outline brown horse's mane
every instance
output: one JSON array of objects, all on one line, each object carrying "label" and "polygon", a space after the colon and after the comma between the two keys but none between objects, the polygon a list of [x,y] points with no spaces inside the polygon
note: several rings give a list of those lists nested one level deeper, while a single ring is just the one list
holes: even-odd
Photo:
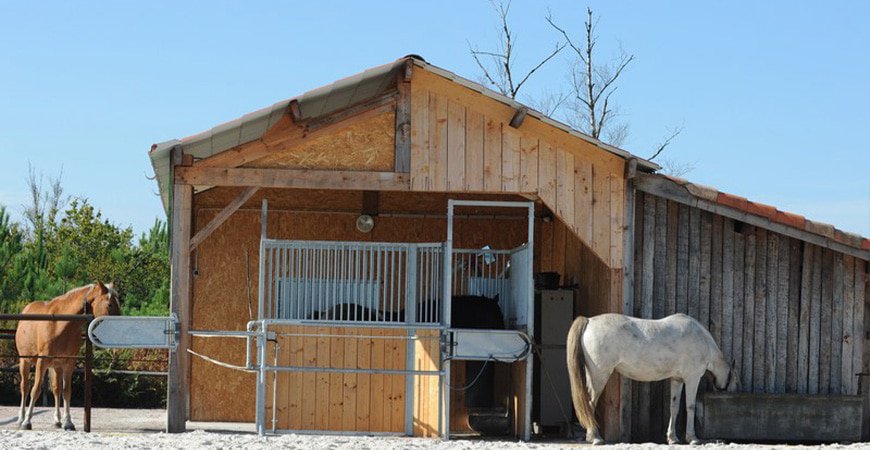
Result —
[{"label": "brown horse's mane", "polygon": [[87,285],[73,288],[65,293],[46,301],[34,301],[25,306],[22,312],[25,313],[31,312],[36,313],[42,311],[35,311],[41,309],[47,312],[55,313],[64,306],[71,305],[71,298],[78,302],[78,309],[81,310],[80,306],[82,297],[78,295],[84,291],[92,289],[96,284],[92,283]]}]

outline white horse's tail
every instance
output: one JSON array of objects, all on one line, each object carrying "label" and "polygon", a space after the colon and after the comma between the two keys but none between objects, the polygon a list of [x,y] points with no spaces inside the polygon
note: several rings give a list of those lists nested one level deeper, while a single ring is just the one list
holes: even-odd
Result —
[{"label": "white horse's tail", "polygon": [[585,373],[586,369],[585,358],[582,346],[581,339],[588,322],[587,318],[579,315],[573,322],[568,334],[566,347],[567,359],[567,366],[569,374],[574,410],[579,422],[586,430],[597,429],[597,424],[593,410],[590,404],[590,396],[587,389]]}]

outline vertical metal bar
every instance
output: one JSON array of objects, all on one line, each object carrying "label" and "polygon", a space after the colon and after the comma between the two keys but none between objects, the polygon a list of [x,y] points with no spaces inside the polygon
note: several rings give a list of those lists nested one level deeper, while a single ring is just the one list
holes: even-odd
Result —
[{"label": "vertical metal bar", "polygon": [[264,317],[264,299],[266,282],[265,279],[265,266],[266,254],[265,245],[267,225],[267,215],[268,201],[264,198],[262,202],[261,221],[261,232],[259,252],[260,263],[259,266],[258,299],[258,319],[262,320]]},{"label": "vertical metal bar", "polygon": [[339,294],[335,304],[333,304],[330,309],[335,309],[340,303],[343,298],[345,298],[345,266],[347,255],[346,249],[343,244],[340,245],[339,260],[339,264],[338,269],[340,277],[339,288]]},{"label": "vertical metal bar", "polygon": [[[443,282],[441,328],[441,335],[443,340],[447,340],[447,335],[450,325],[452,282],[453,240],[453,223],[454,207],[453,200],[448,200],[447,225],[447,238],[444,244],[445,263],[443,270]],[[453,351],[446,346],[442,346],[442,356],[438,359],[443,360],[441,377],[439,388],[439,430],[442,434],[443,439],[450,440],[450,401],[447,383],[450,378],[450,360],[446,358],[444,353]]]},{"label": "vertical metal bar", "polygon": [[[274,370],[273,374],[272,407],[272,432],[275,433],[277,425],[277,382],[278,372]],[[279,347],[277,339],[274,346],[274,361],[273,366],[277,367],[278,363]]]},{"label": "vertical metal bar", "polygon": [[[93,362],[93,348],[91,340],[86,337],[85,339],[84,384],[84,431],[89,434],[91,430],[91,417],[92,395],[92,382],[93,376],[92,372]],[[90,324],[90,320],[84,323],[86,329]],[[87,309],[85,309],[85,313],[87,313]]]},{"label": "vertical metal bar", "polygon": [[[534,311],[533,257],[534,253],[534,203],[529,202],[528,207],[528,231],[527,242],[528,246],[526,251],[527,265],[528,270],[526,274],[516,274],[519,276],[523,276],[527,277],[526,284],[526,291],[524,295],[527,311],[526,317],[527,325],[527,332],[528,336],[533,337],[535,332],[534,326],[535,322]],[[526,366],[526,374],[524,424],[525,422],[523,440],[530,441],[531,423],[532,383],[534,358],[527,355]]]},{"label": "vertical metal bar", "polygon": [[265,389],[266,343],[267,331],[265,321],[261,320],[259,326],[260,333],[257,337],[258,353],[258,368],[256,392],[256,426],[259,436],[265,436]]}]

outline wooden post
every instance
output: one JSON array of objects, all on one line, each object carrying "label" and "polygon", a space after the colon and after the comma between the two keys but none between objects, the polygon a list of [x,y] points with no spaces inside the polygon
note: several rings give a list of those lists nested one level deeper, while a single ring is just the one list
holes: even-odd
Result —
[{"label": "wooden post", "polygon": [[[189,358],[187,353],[190,343],[187,333],[189,324],[190,278],[190,253],[192,186],[175,184],[173,180],[173,187],[171,191],[171,281],[170,304],[171,312],[177,316],[179,323],[178,345],[176,351],[170,351],[169,359],[167,399],[167,432],[172,433],[184,432],[186,428],[187,413],[189,396]],[[178,147],[171,150],[171,170],[182,163],[182,149]]]},{"label": "wooden post", "polygon": [[405,76],[405,70],[397,76],[397,81],[398,97],[396,103],[396,109],[395,156],[394,171],[402,173],[410,172],[411,144],[411,80],[410,76]]},{"label": "wooden post", "polygon": [[[625,228],[623,232],[624,244],[623,248],[622,311],[614,311],[629,315],[632,315],[634,308],[634,282],[635,268],[634,264],[635,240],[635,204],[636,192],[633,179],[636,174],[637,160],[633,158],[626,162],[625,203]],[[620,423],[620,442],[631,442],[631,409],[632,403],[631,380],[625,377],[620,377],[621,396],[619,409]]]}]

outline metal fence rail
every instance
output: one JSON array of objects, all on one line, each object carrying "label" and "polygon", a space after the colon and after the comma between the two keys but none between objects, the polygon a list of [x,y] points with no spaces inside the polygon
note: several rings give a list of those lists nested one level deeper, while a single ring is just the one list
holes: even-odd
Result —
[{"label": "metal fence rail", "polygon": [[[93,346],[89,339],[84,339],[85,343],[85,352],[84,356],[76,356],[75,359],[84,359],[84,432],[90,432],[91,428],[92,378],[93,380]],[[50,321],[81,322],[83,327],[87,327],[94,318],[92,314],[0,314],[0,321]],[[49,355],[36,357],[39,358],[72,358],[70,357],[58,357]]]}]

